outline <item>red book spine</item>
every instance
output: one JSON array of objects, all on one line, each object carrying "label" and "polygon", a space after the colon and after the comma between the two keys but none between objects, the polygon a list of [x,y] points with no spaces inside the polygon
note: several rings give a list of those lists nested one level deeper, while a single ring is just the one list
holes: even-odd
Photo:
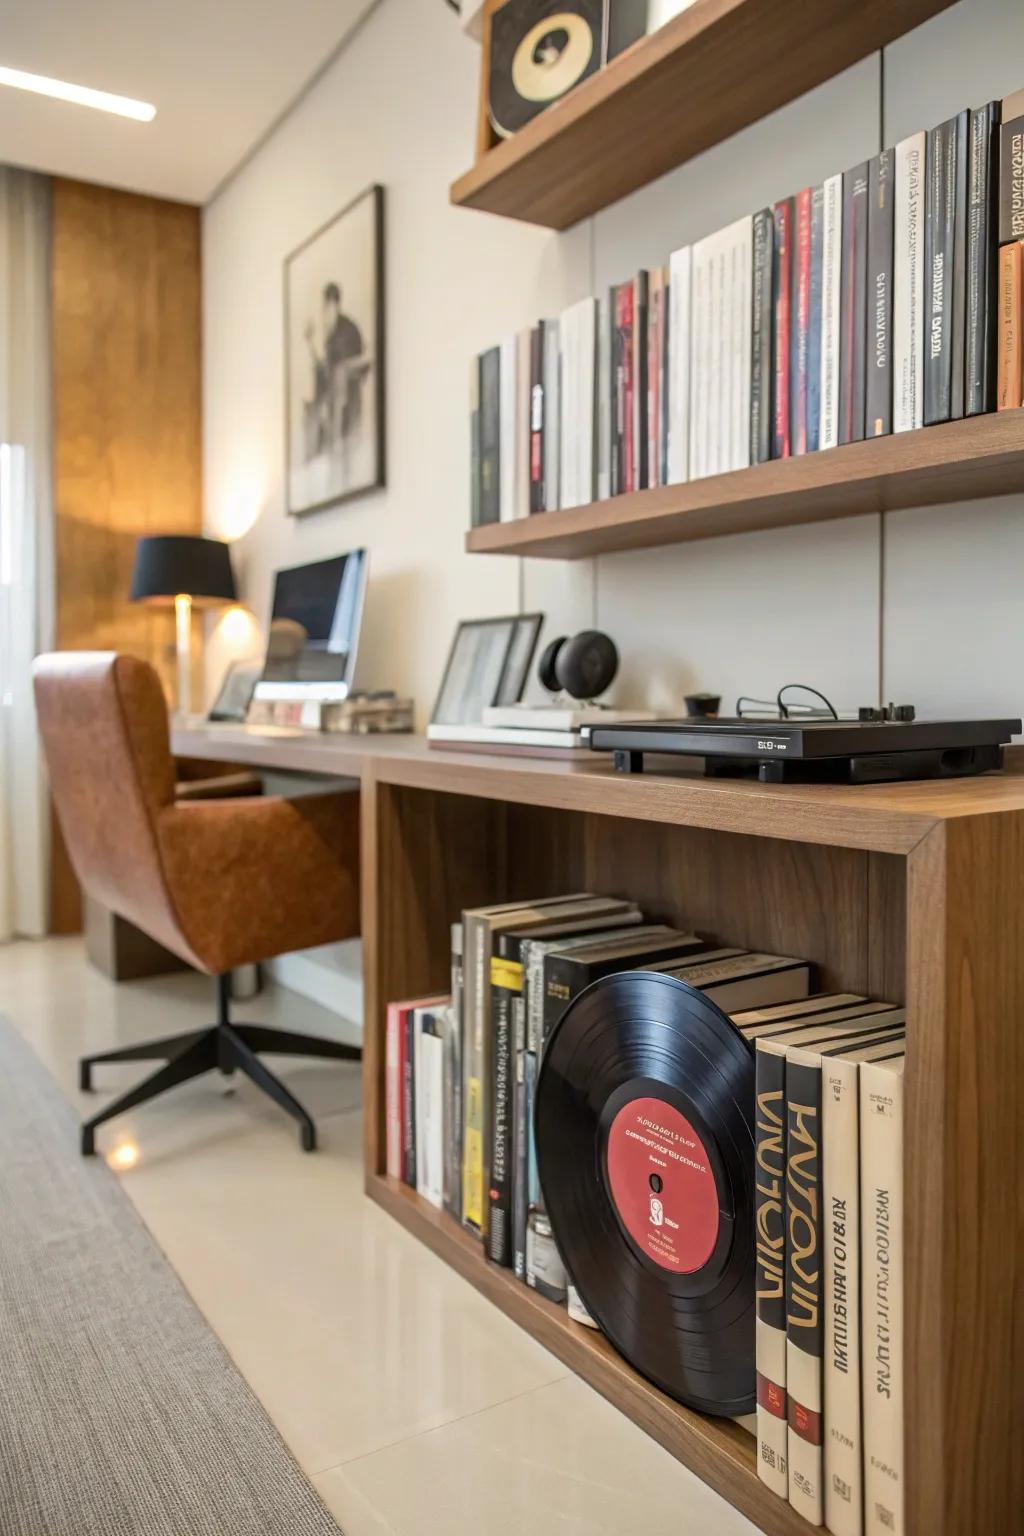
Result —
[{"label": "red book spine", "polygon": [[797,455],[807,453],[808,351],[810,316],[811,255],[811,213],[812,191],[806,187],[796,198],[795,270],[795,312],[792,318],[795,330],[793,353],[791,415],[792,452]]},{"label": "red book spine", "polygon": [[773,458],[783,458],[791,455],[790,383],[791,286],[792,282],[792,199],[786,199],[774,205],[775,237],[773,298],[774,304],[775,383],[773,421]]},{"label": "red book spine", "polygon": [[623,389],[624,397],[623,430],[624,491],[628,493],[636,490],[636,463],[634,421],[634,406],[635,376],[633,334],[634,326],[634,295],[632,283],[626,283],[620,290],[620,321],[623,343]]}]

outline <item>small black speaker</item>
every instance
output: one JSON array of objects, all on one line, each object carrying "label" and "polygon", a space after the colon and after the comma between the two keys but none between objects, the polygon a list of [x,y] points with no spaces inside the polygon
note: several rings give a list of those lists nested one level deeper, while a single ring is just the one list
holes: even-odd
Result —
[{"label": "small black speaker", "polygon": [[578,700],[593,700],[610,686],[618,670],[619,656],[615,644],[607,634],[596,630],[585,630],[572,637],[559,637],[550,641],[543,651],[538,667],[538,677],[543,687],[550,693],[564,692]]}]

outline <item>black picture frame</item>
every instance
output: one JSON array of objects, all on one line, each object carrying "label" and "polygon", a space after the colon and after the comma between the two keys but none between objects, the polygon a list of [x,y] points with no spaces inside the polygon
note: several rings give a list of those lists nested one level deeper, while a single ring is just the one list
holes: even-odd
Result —
[{"label": "black picture frame", "polygon": [[[301,516],[338,506],[386,486],[386,448],[385,202],[383,185],[373,183],[287,254],[283,263],[283,346],[284,364],[285,510],[289,516]],[[334,335],[342,324],[354,327],[364,342],[368,333],[372,349],[366,372],[355,370],[350,382],[346,373],[345,399],[339,406],[335,372],[359,359],[359,353],[332,363],[325,338],[322,359],[318,359],[310,330],[315,326],[307,309],[302,334],[298,332],[300,301],[296,292],[297,276],[301,269],[307,285],[316,279],[317,250],[323,263],[320,279],[325,309],[328,286],[341,290]],[[328,257],[331,235],[337,236],[344,220],[354,218],[369,201],[368,232],[372,247],[368,264],[372,289],[370,317],[361,326],[343,311],[345,273],[333,273]],[[330,452],[308,456],[312,439],[327,435],[335,448],[350,430],[344,419],[355,401],[361,414],[364,398],[372,402],[373,422],[367,433],[371,467],[353,483],[344,483],[344,457]],[[313,400],[302,400],[302,431],[297,433],[299,402],[296,397],[297,344],[304,338],[311,352]],[[301,435],[307,457],[302,464],[296,464],[296,442]],[[370,393],[364,397],[358,386],[369,373]],[[318,472],[298,478],[302,470],[310,471],[315,464]],[[307,479],[310,487],[305,493],[300,487]]]},{"label": "black picture frame", "polygon": [[543,622],[543,613],[531,613],[461,621],[457,624],[431,717],[431,724],[465,724],[482,722],[484,709],[499,704],[513,704],[521,700]]}]

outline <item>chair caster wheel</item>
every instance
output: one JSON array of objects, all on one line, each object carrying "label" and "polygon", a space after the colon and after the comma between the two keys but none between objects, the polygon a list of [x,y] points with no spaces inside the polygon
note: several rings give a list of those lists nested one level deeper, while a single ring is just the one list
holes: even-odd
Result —
[{"label": "chair caster wheel", "polygon": [[306,1152],[311,1152],[316,1150],[316,1134],[313,1126],[302,1125],[300,1134],[302,1149]]},{"label": "chair caster wheel", "polygon": [[93,1087],[92,1078],[92,1064],[86,1060],[79,1063],[79,1090],[82,1092],[91,1092]]},{"label": "chair caster wheel", "polygon": [[92,1128],[83,1125],[81,1132],[80,1150],[83,1157],[91,1156],[95,1155],[95,1134]]}]

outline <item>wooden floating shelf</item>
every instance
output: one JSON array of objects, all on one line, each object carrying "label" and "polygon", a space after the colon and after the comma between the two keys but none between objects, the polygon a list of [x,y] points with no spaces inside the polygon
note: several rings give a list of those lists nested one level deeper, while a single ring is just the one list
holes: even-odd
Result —
[{"label": "wooden floating shelf", "polygon": [[893,510],[1024,492],[1024,410],[1014,410],[961,420],[902,434],[878,438],[677,485],[622,495],[608,500],[475,528],[465,536],[469,552],[563,559],[571,559]]},{"label": "wooden floating shelf", "polygon": [[650,36],[642,39],[510,138],[487,151],[450,189],[453,203],[561,230],[604,208],[810,90],[948,7],[953,0],[696,0],[692,6]]},{"label": "wooden floating shelf", "polygon": [[435,1209],[404,1184],[380,1174],[368,1175],[366,1193],[498,1307],[699,1476],[770,1536],[809,1536],[812,1528],[783,1500],[774,1495],[757,1476],[755,1437],[732,1420],[711,1418],[689,1411],[654,1387],[630,1367],[599,1333],[570,1321],[565,1307],[553,1304],[515,1278],[511,1271],[486,1262],[480,1242],[445,1213]]}]

